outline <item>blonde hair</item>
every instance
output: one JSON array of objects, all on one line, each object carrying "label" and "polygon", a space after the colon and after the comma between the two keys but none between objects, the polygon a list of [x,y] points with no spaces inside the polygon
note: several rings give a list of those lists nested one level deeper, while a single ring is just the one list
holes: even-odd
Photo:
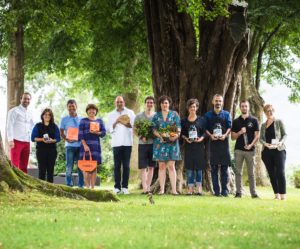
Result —
[{"label": "blonde hair", "polygon": [[274,106],[270,104],[266,104],[263,108],[264,113],[266,113],[268,109],[270,109],[271,107],[272,111],[275,111],[274,107],[272,107]]}]

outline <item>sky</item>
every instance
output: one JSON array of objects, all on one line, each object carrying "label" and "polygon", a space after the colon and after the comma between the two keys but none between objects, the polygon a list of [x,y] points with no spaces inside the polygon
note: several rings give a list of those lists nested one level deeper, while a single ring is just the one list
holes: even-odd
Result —
[{"label": "sky", "polygon": [[[271,86],[264,82],[262,82],[262,96],[267,104],[268,103],[273,105],[275,109],[275,117],[283,120],[286,128],[287,135],[287,143],[286,141],[287,149],[287,166],[296,165],[300,165],[300,160],[298,157],[300,147],[299,144],[300,138],[299,125],[300,117],[298,120],[296,115],[300,113],[300,104],[294,104],[289,102],[288,98],[290,90],[286,86],[276,85]],[[6,96],[5,92],[1,90],[1,87],[6,88],[6,77],[0,71],[0,128],[3,138],[4,136],[5,123],[6,115]],[[34,113],[37,122],[40,115],[41,107],[36,107],[34,102],[34,95],[33,98],[33,102],[30,107]]]}]

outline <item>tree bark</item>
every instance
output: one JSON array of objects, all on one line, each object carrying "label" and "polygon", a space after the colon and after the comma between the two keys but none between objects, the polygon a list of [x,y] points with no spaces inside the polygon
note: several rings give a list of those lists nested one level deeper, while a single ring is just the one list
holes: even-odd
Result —
[{"label": "tree bark", "polygon": [[72,188],[67,186],[61,185],[55,185],[32,177],[28,175],[16,168],[11,165],[5,154],[1,133],[0,134],[0,192],[19,191],[24,192],[34,190],[46,195],[62,197],[81,200],[89,200],[98,202],[115,201],[115,202],[120,200],[112,193],[108,191],[102,190],[96,191],[88,189]]},{"label": "tree bark", "polygon": [[[134,75],[134,70],[138,62],[138,60],[136,56],[135,55],[134,51],[132,51],[133,57],[132,55],[132,59],[128,64],[124,71],[124,88],[130,90],[123,94],[126,104],[128,108],[133,110],[136,115],[140,110],[139,101],[138,102],[139,92],[138,85],[133,83],[132,81],[133,73]],[[130,162],[130,168],[131,166],[130,175],[130,180],[136,183],[139,179],[138,160],[137,161],[138,155],[138,139],[135,135],[133,138],[133,143]]]},{"label": "tree bark", "polygon": [[12,42],[10,51],[8,57],[8,62],[7,83],[7,111],[19,104],[21,96],[24,91],[24,30],[23,26],[20,22],[17,27],[17,31],[12,34]]},{"label": "tree bark", "polygon": [[[8,68],[7,75],[7,111],[19,104],[21,96],[24,91],[24,29],[22,23],[18,23],[16,32],[11,34],[11,47],[8,56],[8,60],[7,64]],[[7,138],[5,139],[6,149],[6,154],[9,155]]]},{"label": "tree bark", "polygon": [[[176,0],[167,0],[163,1],[155,0],[145,0],[144,5],[147,29],[149,50],[151,60],[152,68],[153,91],[156,99],[162,95],[167,95],[171,97],[173,102],[172,108],[177,111],[182,117],[186,115],[186,101],[190,98],[198,98],[200,105],[199,110],[199,114],[203,114],[212,108],[211,102],[214,94],[218,93],[224,96],[224,108],[232,113],[235,108],[235,102],[238,98],[241,80],[241,73],[245,64],[245,60],[248,50],[248,34],[246,26],[245,8],[236,6],[230,6],[229,10],[231,14],[231,18],[218,17],[213,21],[209,21],[199,18],[200,35],[201,39],[198,45],[192,19],[187,13],[179,13],[176,4]],[[210,179],[207,175],[204,179]],[[207,187],[210,189],[210,182]]]},{"label": "tree bark", "polygon": [[[241,99],[244,99],[249,101],[251,109],[251,114],[257,118],[260,125],[262,123],[263,117],[263,112],[264,100],[263,100],[255,86],[252,75],[252,60],[249,58],[246,69],[245,69],[243,73],[242,90]],[[261,157],[261,151],[262,147],[260,143],[258,142],[256,146],[255,164],[256,182],[257,185],[264,186],[268,185],[266,170],[262,162]]]}]

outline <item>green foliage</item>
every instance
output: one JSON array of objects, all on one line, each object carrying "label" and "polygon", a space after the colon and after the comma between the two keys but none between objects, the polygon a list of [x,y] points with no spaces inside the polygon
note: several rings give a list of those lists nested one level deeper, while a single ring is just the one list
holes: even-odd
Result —
[{"label": "green foliage", "polygon": [[145,119],[146,120],[139,120],[135,122],[135,128],[137,133],[139,137],[143,137],[147,139],[151,138],[153,136],[152,132],[153,126],[151,122],[149,120]]},{"label": "green foliage", "polygon": [[211,0],[207,1],[199,0],[176,0],[179,12],[185,12],[189,14],[190,14],[194,21],[194,23],[196,26],[199,18],[200,17],[201,17],[205,19],[205,20],[212,21],[219,16],[228,16],[229,14],[228,9],[228,5],[233,1],[229,0]]},{"label": "green foliage", "polygon": [[257,69],[256,65],[258,51],[265,46],[263,54],[262,79],[265,79],[268,83],[273,84],[277,82],[286,86],[291,89],[290,101],[295,102],[300,102],[300,71],[298,66],[300,59],[300,29],[299,25],[300,17],[300,3],[298,0],[284,1],[279,0],[273,1],[264,0],[260,1],[253,0],[249,2],[249,24],[253,34],[252,37],[252,45],[254,48],[254,53],[253,70],[254,76]]},{"label": "green foliage", "polygon": [[296,171],[295,171],[293,176],[294,180],[294,185],[296,188],[300,188],[300,170]]},{"label": "green foliage", "polygon": [[113,159],[113,155],[110,142],[111,140],[110,135],[108,134],[102,139],[101,139],[102,159],[102,164],[98,169],[98,173],[101,179],[101,182],[108,182],[112,180],[113,176],[113,166],[114,168]]},{"label": "green foliage", "polygon": [[178,134],[178,128],[175,124],[173,125],[167,125],[167,126],[163,128],[164,127],[160,127],[157,131],[165,142],[170,142],[170,137],[175,136],[173,135]]},{"label": "green foliage", "polygon": [[233,0],[211,0],[207,1],[199,0],[176,0],[179,12],[184,12],[190,15],[193,21],[195,32],[197,44],[197,48],[199,43],[201,32],[199,28],[199,18],[201,18],[208,21],[212,21],[214,20],[219,16],[224,16],[229,17],[228,6],[232,1]]},{"label": "green foliage", "polygon": [[[62,141],[57,144],[57,153],[58,153],[55,165],[54,171],[54,175],[59,175],[57,174],[62,173],[66,172],[66,156],[65,145],[64,141]],[[74,171],[76,169],[73,169],[73,173]]]}]

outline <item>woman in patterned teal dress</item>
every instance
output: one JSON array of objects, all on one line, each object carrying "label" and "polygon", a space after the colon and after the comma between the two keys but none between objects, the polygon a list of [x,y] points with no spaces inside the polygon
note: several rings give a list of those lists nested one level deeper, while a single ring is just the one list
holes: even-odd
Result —
[{"label": "woman in patterned teal dress", "polygon": [[[161,111],[156,113],[152,119],[154,132],[155,137],[153,145],[153,159],[159,162],[159,172],[160,194],[164,194],[165,190],[166,170],[168,167],[170,182],[171,182],[172,194],[177,195],[176,186],[176,178],[175,161],[181,160],[179,144],[178,140],[181,128],[180,119],[179,115],[175,111],[169,110],[171,99],[167,96],[161,96],[159,99],[159,106],[161,109]],[[170,142],[165,142],[162,137],[158,130],[161,128],[165,128],[168,126],[174,126],[174,124],[177,128],[176,135],[169,138]]]}]

